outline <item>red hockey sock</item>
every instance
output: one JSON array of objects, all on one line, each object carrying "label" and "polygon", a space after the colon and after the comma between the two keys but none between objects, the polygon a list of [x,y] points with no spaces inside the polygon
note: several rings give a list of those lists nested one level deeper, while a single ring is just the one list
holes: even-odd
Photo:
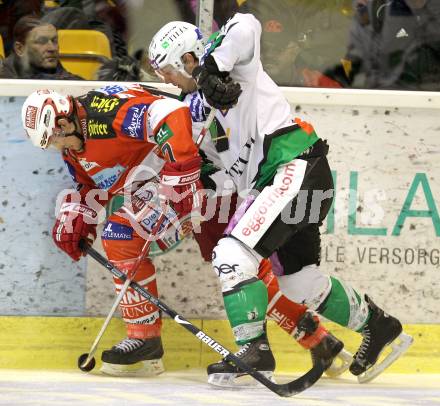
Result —
[{"label": "red hockey sock", "polygon": [[267,317],[273,320],[285,331],[296,339],[300,345],[307,349],[312,348],[321,341],[323,337],[327,334],[327,330],[320,324],[313,334],[297,334],[296,326],[298,322],[308,309],[307,306],[293,302],[284,295],[280,291],[277,279],[273,273],[271,264],[269,260],[263,259],[260,264],[258,278],[264,282],[268,290],[268,300]]},{"label": "red hockey sock", "polygon": [[[127,337],[132,338],[144,339],[161,336],[161,322],[159,310],[156,306],[152,304],[145,298],[135,291],[130,286],[120,302],[120,308],[122,316],[127,328]],[[143,261],[140,265],[135,275],[134,280],[141,286],[158,297],[155,270],[150,261]],[[114,278],[117,295],[124,284],[118,279]],[[128,270],[126,266],[120,262],[114,264],[123,271]]]}]

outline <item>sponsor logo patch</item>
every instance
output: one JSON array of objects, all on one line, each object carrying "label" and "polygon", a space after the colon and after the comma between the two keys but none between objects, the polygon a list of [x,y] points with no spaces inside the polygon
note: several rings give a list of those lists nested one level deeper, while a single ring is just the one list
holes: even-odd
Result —
[{"label": "sponsor logo patch", "polygon": [[101,113],[105,113],[113,111],[115,108],[119,106],[120,102],[120,100],[114,97],[103,97],[95,95],[92,99],[90,105],[91,108],[95,111]]},{"label": "sponsor logo patch", "polygon": [[176,231],[174,237],[175,241],[178,242],[182,240],[193,231],[193,219],[190,214],[185,217],[181,218],[175,223],[176,229]]},{"label": "sponsor logo patch", "polygon": [[36,115],[37,117],[38,108],[34,106],[28,106],[26,110],[25,119],[25,125],[27,128],[34,129],[36,128]]},{"label": "sponsor logo patch", "polygon": [[88,121],[87,126],[89,137],[93,138],[97,138],[108,135],[108,125],[105,123],[100,122],[97,120],[91,119],[89,120]]},{"label": "sponsor logo patch", "polygon": [[[295,164],[289,164],[284,167],[283,175],[277,179],[277,183],[272,187],[265,189],[269,192],[266,195],[260,194],[260,198],[255,200],[255,202],[247,212],[248,213],[246,224],[241,231],[244,236],[249,236],[254,232],[258,232],[261,226],[266,223],[268,213],[275,211],[277,213],[280,211],[278,206],[284,207],[285,203],[290,200],[289,190],[294,180],[295,172]],[[252,217],[248,215],[252,213]]]},{"label": "sponsor logo patch", "polygon": [[79,163],[83,169],[87,172],[96,167],[99,167],[99,164],[95,162],[89,162],[84,159],[80,159],[79,162]]},{"label": "sponsor logo patch", "polygon": [[[161,211],[156,209],[152,208],[146,215],[144,219],[141,222],[142,226],[146,229],[148,233],[151,233],[155,226],[157,221],[160,217]],[[175,213],[171,211],[169,211],[166,216],[161,225],[155,235],[160,235],[161,232],[167,227],[171,220],[172,221],[177,217]]]},{"label": "sponsor logo patch", "polygon": [[87,128],[87,120],[83,119],[81,119],[80,122],[81,129],[83,136],[88,137]]},{"label": "sponsor logo patch", "polygon": [[108,222],[102,233],[102,239],[107,240],[133,240],[133,229],[129,226],[124,225],[112,222]]},{"label": "sponsor logo patch", "polygon": [[139,105],[132,106],[128,109],[126,115],[122,124],[122,131],[131,137],[138,139],[143,139],[144,129],[144,122],[145,114],[149,106],[148,104],[137,104]]},{"label": "sponsor logo patch", "polygon": [[128,90],[128,88],[124,86],[118,85],[108,85],[110,86],[105,86],[97,90],[99,92],[103,93],[107,95],[113,95]]},{"label": "sponsor logo patch", "polygon": [[122,174],[125,170],[125,168],[119,164],[111,168],[106,168],[91,176],[98,188],[105,190],[109,190],[118,180]]},{"label": "sponsor logo patch", "polygon": [[46,145],[47,140],[48,136],[47,131],[45,131],[40,142],[40,146],[43,147]]},{"label": "sponsor logo patch", "polygon": [[44,118],[44,123],[46,127],[49,126],[51,114],[51,111],[49,110],[47,110]]},{"label": "sponsor logo patch", "polygon": [[162,125],[155,137],[155,140],[158,145],[162,145],[164,143],[170,138],[174,135],[173,133],[167,124],[165,123],[166,124]]},{"label": "sponsor logo patch", "polygon": [[106,139],[115,138],[116,134],[112,126],[111,118],[105,117],[95,117],[91,116],[86,120],[80,120],[81,128],[83,133],[87,138],[94,139]]},{"label": "sponsor logo patch", "polygon": [[194,92],[191,96],[190,103],[189,107],[193,122],[200,122],[204,121],[204,109],[202,100],[200,97],[198,92]]},{"label": "sponsor logo patch", "polygon": [[223,274],[237,273],[237,269],[236,268],[240,265],[238,264],[221,264],[218,266],[213,266],[214,271],[216,272],[219,277]]}]

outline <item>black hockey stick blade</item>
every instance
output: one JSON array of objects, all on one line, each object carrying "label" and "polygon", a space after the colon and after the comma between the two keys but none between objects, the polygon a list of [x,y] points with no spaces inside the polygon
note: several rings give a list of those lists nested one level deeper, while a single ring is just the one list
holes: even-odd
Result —
[{"label": "black hockey stick blade", "polygon": [[224,359],[230,361],[243,371],[250,375],[269,389],[282,397],[290,397],[302,392],[315,384],[322,376],[325,370],[321,363],[314,365],[307,373],[292,381],[282,384],[277,384],[264,376],[254,369],[243,363],[238,357],[231,353]]},{"label": "black hockey stick blade", "polygon": [[[196,336],[201,341],[226,359],[232,362],[244,372],[248,374],[258,381],[270,390],[280,396],[286,397],[295,395],[305,390],[310,387],[321,377],[324,372],[324,367],[320,364],[316,365],[304,375],[290,382],[283,384],[278,384],[272,381],[256,370],[248,365],[211,337],[170,308],[163,302],[138,284],[132,280],[130,287],[176,321],[176,322]],[[112,273],[112,274],[123,282],[127,279],[126,275],[109,261],[84,241],[80,241],[80,245],[81,249]]]}]

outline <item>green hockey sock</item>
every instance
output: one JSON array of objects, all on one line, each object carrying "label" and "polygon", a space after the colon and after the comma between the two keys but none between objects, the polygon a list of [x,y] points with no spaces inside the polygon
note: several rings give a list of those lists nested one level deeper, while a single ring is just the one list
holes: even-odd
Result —
[{"label": "green hockey sock", "polygon": [[335,277],[331,277],[331,290],[328,296],[322,305],[318,308],[318,312],[327,319],[336,323],[342,326],[347,327],[355,331],[360,331],[369,319],[369,310],[367,302],[349,285]]},{"label": "green hockey sock", "polygon": [[232,290],[223,294],[224,298],[224,304],[227,315],[232,328],[237,345],[243,345],[252,340],[260,336],[264,330],[264,323],[268,302],[268,295],[266,285],[260,280],[252,279],[241,284]]}]

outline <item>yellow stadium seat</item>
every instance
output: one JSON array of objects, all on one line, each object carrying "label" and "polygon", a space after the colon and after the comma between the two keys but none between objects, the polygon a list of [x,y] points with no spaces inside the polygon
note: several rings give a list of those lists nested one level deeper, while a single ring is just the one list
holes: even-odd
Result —
[{"label": "yellow stadium seat", "polygon": [[44,6],[49,9],[52,8],[54,8],[59,7],[59,3],[58,1],[46,0],[44,2]]},{"label": "yellow stadium seat", "polygon": [[0,58],[5,58],[5,54],[3,40],[1,36],[0,37]]},{"label": "yellow stadium seat", "polygon": [[112,58],[109,40],[106,35],[101,32],[94,30],[58,30],[58,34],[60,58],[61,63],[66,70],[72,73],[80,76],[88,80],[93,80],[96,72],[104,61]]}]

